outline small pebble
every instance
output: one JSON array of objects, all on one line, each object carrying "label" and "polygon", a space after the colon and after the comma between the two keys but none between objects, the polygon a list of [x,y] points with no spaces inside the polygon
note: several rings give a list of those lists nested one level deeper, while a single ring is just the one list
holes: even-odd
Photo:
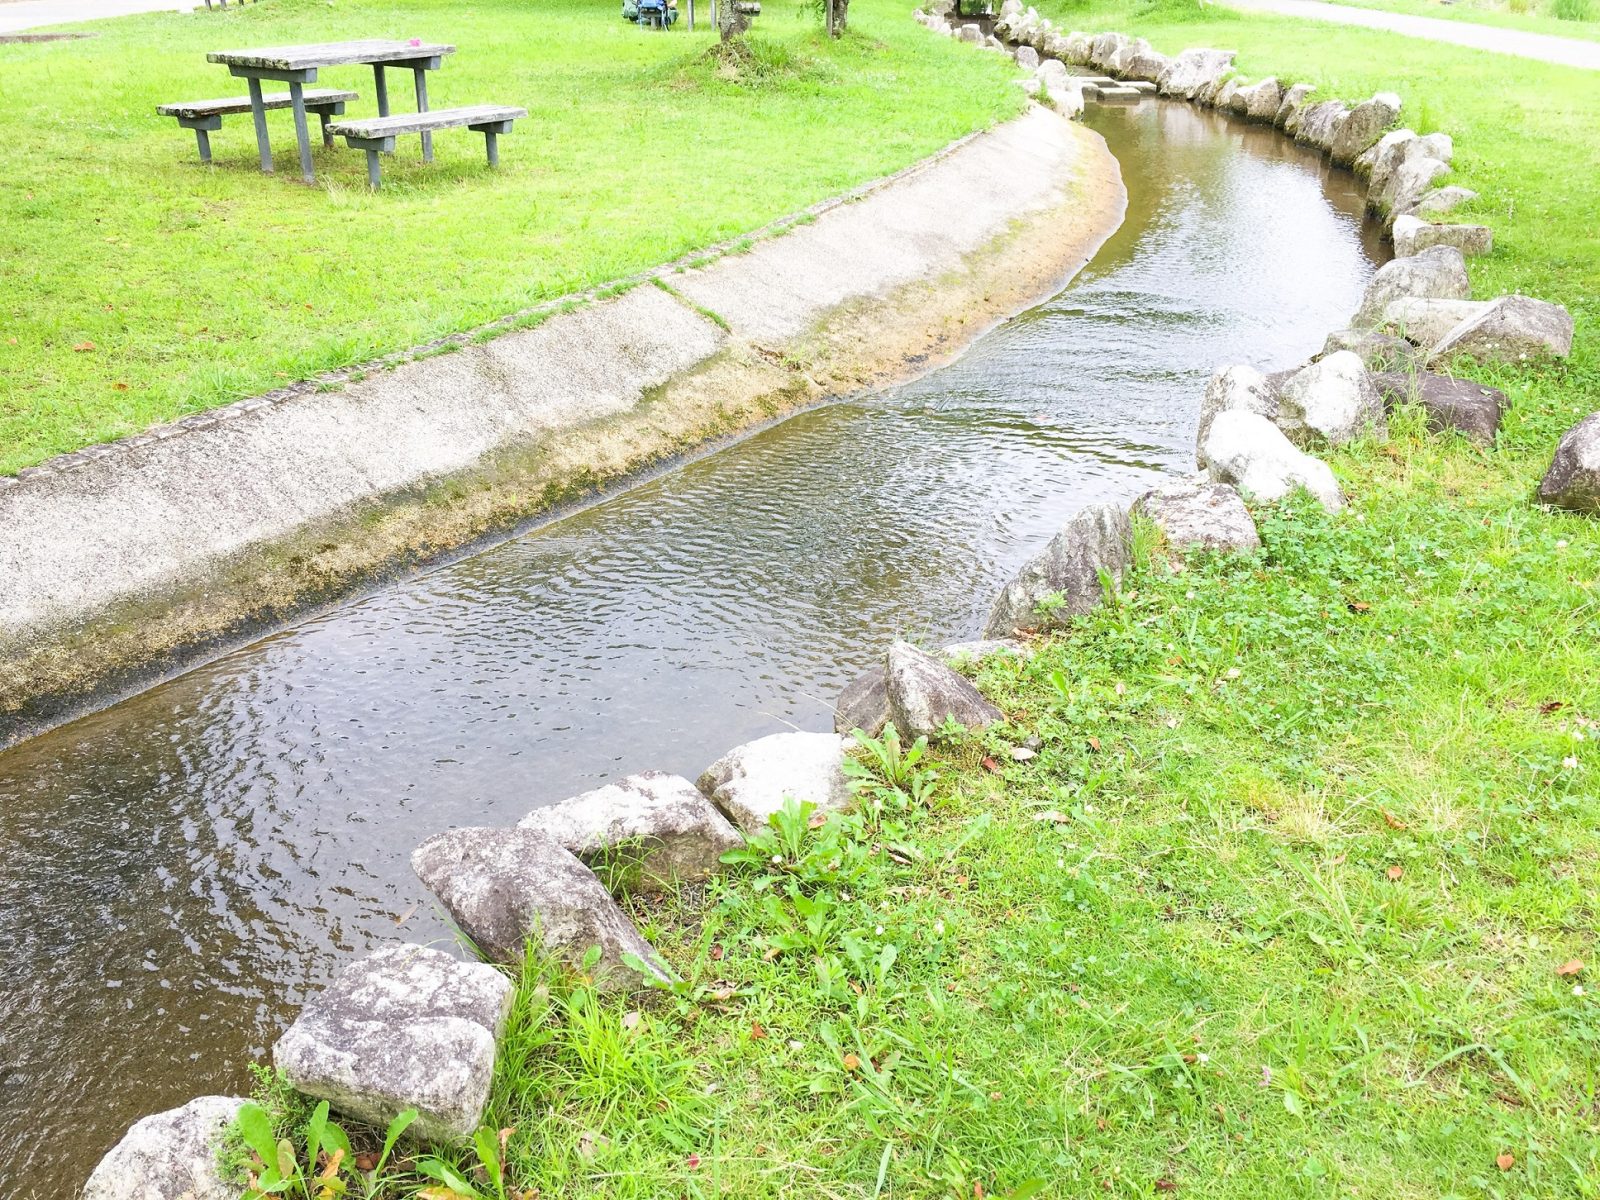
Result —
[{"label": "small pebble", "polygon": [[1036,756],[1036,752],[1032,749],[1022,746],[1012,747],[1011,754],[1012,759],[1019,762],[1024,762],[1032,759]]},{"label": "small pebble", "polygon": [[1035,750],[1039,749],[1042,745],[1042,738],[1036,734],[1026,738],[1023,744],[1027,748]]}]

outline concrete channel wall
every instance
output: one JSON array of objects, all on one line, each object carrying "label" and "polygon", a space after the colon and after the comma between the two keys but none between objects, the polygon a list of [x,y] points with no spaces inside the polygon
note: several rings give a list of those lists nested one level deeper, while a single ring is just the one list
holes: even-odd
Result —
[{"label": "concrete channel wall", "polygon": [[1041,108],[1030,111],[754,245],[696,268],[667,267],[620,293],[559,308],[536,325],[275,395],[56,460],[0,487],[0,747],[96,707],[303,613],[523,525],[534,515],[671,457],[823,399],[902,379],[949,357],[992,324],[1053,291],[1092,254],[1120,220],[1124,199],[1116,164],[1098,136]]}]

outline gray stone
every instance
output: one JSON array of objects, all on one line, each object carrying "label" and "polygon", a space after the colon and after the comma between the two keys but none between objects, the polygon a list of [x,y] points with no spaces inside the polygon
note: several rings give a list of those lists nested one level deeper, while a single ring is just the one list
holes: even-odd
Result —
[{"label": "gray stone", "polygon": [[1067,59],[1069,52],[1069,38],[1059,31],[1052,31],[1044,40],[1042,47],[1038,51],[1041,55],[1054,59]]},{"label": "gray stone", "polygon": [[1387,203],[1380,209],[1391,222],[1395,217],[1409,213],[1417,206],[1438,179],[1449,173],[1450,167],[1445,161],[1432,157],[1408,158],[1397,169],[1386,191]]},{"label": "gray stone", "polygon": [[1450,185],[1427,193],[1413,209],[1414,214],[1421,219],[1434,220],[1446,216],[1458,206],[1476,199],[1479,194],[1470,189],[1456,185]]},{"label": "gray stone", "polygon": [[1087,65],[1092,53],[1092,37],[1086,33],[1078,32],[1073,32],[1067,35],[1066,52],[1064,56],[1065,60],[1074,65]]},{"label": "gray stone", "polygon": [[1406,128],[1385,132],[1367,152],[1369,165],[1366,169],[1370,208],[1380,208],[1383,196],[1400,164],[1414,154],[1420,157],[1426,152],[1416,132]]},{"label": "gray stone", "polygon": [[1056,88],[1067,88],[1073,79],[1067,69],[1061,62],[1052,59],[1043,61],[1034,71],[1034,75],[1047,89]]},{"label": "gray stone", "polygon": [[871,737],[878,737],[892,716],[882,666],[869,668],[848,685],[840,695],[834,710],[834,728],[837,733],[847,735],[858,729]]},{"label": "gray stone", "polygon": [[984,35],[978,25],[968,23],[959,27],[958,38],[963,42],[975,45],[982,45],[984,41]]},{"label": "gray stone", "polygon": [[1316,89],[1311,85],[1302,83],[1293,85],[1283,93],[1278,110],[1274,115],[1273,124],[1279,129],[1285,129],[1291,120],[1309,101]]},{"label": "gray stone", "polygon": [[[1089,612],[1100,604],[1105,596],[1100,574],[1104,570],[1118,583],[1130,563],[1131,532],[1126,512],[1110,504],[1087,507],[1073,516],[1038,556],[1026,564],[1001,592],[986,623],[985,638],[1004,638],[1019,632],[1063,625],[1072,617]],[[1052,600],[1048,613],[1040,613],[1039,605]]]},{"label": "gray stone", "polygon": [[1228,484],[1190,480],[1175,480],[1147,492],[1136,501],[1133,511],[1152,521],[1161,531],[1169,548],[1179,552],[1197,547],[1217,551],[1253,551],[1261,546],[1258,531],[1237,489]]},{"label": "gray stone", "polygon": [[1330,145],[1330,157],[1336,165],[1349,166],[1365,151],[1379,141],[1383,133],[1398,118],[1401,108],[1401,98],[1393,93],[1380,93],[1354,107],[1339,125]]},{"label": "gray stone", "polygon": [[1310,145],[1324,153],[1328,152],[1338,131],[1348,112],[1346,105],[1339,99],[1331,99],[1307,106],[1294,135],[1297,141]]},{"label": "gray stone", "polygon": [[[596,981],[604,989],[631,988],[645,982],[645,975],[663,980],[671,977],[596,875],[548,834],[536,829],[457,828],[427,839],[410,856],[413,870],[483,954],[502,963],[519,961],[530,938],[568,965],[579,968],[587,951],[598,945],[602,954],[594,970]],[[624,961],[624,954],[638,957],[648,968],[644,974]]]},{"label": "gray stone", "polygon": [[[1402,337],[1370,330],[1346,330],[1332,332],[1326,340],[1321,355],[1327,355],[1342,351],[1355,353],[1369,369],[1374,371],[1407,370],[1421,366],[1425,357],[1413,344]],[[1395,304],[1428,303],[1462,303],[1451,301],[1402,301]],[[1391,303],[1389,312],[1397,306]]]},{"label": "gray stone", "polygon": [[1472,293],[1462,253],[1453,247],[1434,246],[1409,257],[1395,259],[1381,267],[1374,275],[1365,289],[1360,307],[1350,322],[1352,328],[1373,328],[1382,321],[1388,305],[1397,299],[1413,298],[1468,299]]},{"label": "gray stone", "polygon": [[1541,503],[1585,513],[1600,513],[1600,411],[1589,416],[1567,431],[1559,442],[1550,467],[1542,479],[1537,492]]},{"label": "gray stone", "polygon": [[1239,410],[1254,412],[1275,422],[1278,414],[1279,401],[1276,390],[1265,376],[1249,366],[1236,365],[1218,369],[1208,383],[1201,402],[1196,438],[1197,451],[1204,442],[1212,422],[1222,411]]},{"label": "gray stone", "polygon": [[843,811],[853,799],[842,767],[849,740],[834,734],[793,732],[770,735],[734,748],[711,765],[698,779],[698,786],[735,825],[749,834],[767,829],[769,817],[782,810],[787,799],[813,803],[821,811]]},{"label": "gray stone", "polygon": [[1234,97],[1239,93],[1241,85],[1238,79],[1234,78],[1226,80],[1218,90],[1212,102],[1217,109],[1223,111],[1232,111]]},{"label": "gray stone", "polygon": [[1269,78],[1238,90],[1233,97],[1231,105],[1232,111],[1250,120],[1269,124],[1273,122],[1282,100],[1283,90],[1276,78]]},{"label": "gray stone", "polygon": [[1025,70],[1034,71],[1040,64],[1040,57],[1038,51],[1029,46],[1018,46],[1013,53],[1017,65]]},{"label": "gray stone", "polygon": [[1203,87],[1220,81],[1232,68],[1235,52],[1202,48],[1191,48],[1183,51],[1170,59],[1157,81],[1161,94],[1193,100]]},{"label": "gray stone", "polygon": [[719,870],[721,854],[744,843],[741,836],[691,781],[654,770],[629,776],[548,807],[532,811],[518,825],[543,831],[614,885],[632,893],[670,890],[677,882],[700,880]]},{"label": "gray stone", "polygon": [[1297,487],[1303,487],[1331,513],[1341,510],[1345,502],[1329,465],[1297,449],[1277,426],[1258,413],[1231,409],[1217,415],[1201,448],[1202,461],[1213,481],[1232,484],[1247,495],[1267,503],[1283,499]]},{"label": "gray stone", "polygon": [[1435,432],[1454,430],[1482,444],[1494,444],[1507,397],[1500,390],[1465,379],[1457,379],[1426,372],[1393,372],[1374,375],[1374,380],[1387,409],[1402,404],[1419,404],[1426,413],[1428,427]]},{"label": "gray stone", "polygon": [[1430,246],[1437,245],[1453,246],[1468,256],[1489,254],[1494,246],[1492,232],[1488,226],[1477,224],[1432,224],[1412,215],[1400,215],[1395,220],[1391,229],[1396,257],[1411,256]]},{"label": "gray stone", "polygon": [[1486,311],[1492,302],[1483,301],[1421,298],[1400,298],[1385,306],[1382,327],[1393,330],[1411,343],[1426,347],[1435,345],[1464,320]]},{"label": "gray stone", "polygon": [[216,1157],[224,1133],[245,1101],[241,1097],[203,1096],[176,1108],[139,1119],[93,1169],[82,1192],[82,1200],[237,1200],[242,1188],[221,1178]]},{"label": "gray stone", "polygon": [[1107,31],[1096,36],[1091,44],[1090,63],[1102,69],[1108,69],[1110,58],[1129,41],[1123,34]]},{"label": "gray stone", "polygon": [[347,967],[332,984],[310,1000],[273,1049],[273,1063],[297,1090],[328,1102],[334,1110],[381,1128],[407,1107],[419,1110],[410,1134],[425,1142],[448,1142],[470,1134],[478,1125],[488,1099],[494,1071],[496,1041],[514,998],[511,982],[487,964],[459,961],[440,951],[418,946],[393,944]]},{"label": "gray stone", "polygon": [[1055,87],[1047,87],[1046,97],[1052,107],[1068,118],[1075,118],[1084,111],[1086,94],[1084,88],[1079,86]]},{"label": "gray stone", "polygon": [[904,738],[933,737],[952,720],[971,731],[980,731],[1004,719],[1004,714],[985,699],[972,683],[949,667],[907,643],[897,640],[890,646],[885,658],[885,682],[895,726]]},{"label": "gray stone", "polygon": [[1153,53],[1150,43],[1145,39],[1139,38],[1126,40],[1107,60],[1105,67],[1108,73],[1118,78],[1125,78],[1128,74],[1129,65],[1137,55]]},{"label": "gray stone", "polygon": [[1154,51],[1146,45],[1128,56],[1121,68],[1122,75],[1127,79],[1155,84],[1170,65],[1170,60],[1166,56]]},{"label": "gray stone", "polygon": [[[1570,354],[1574,331],[1573,318],[1564,306],[1519,295],[1510,295],[1494,300],[1481,312],[1462,321],[1430,349],[1430,362],[1461,354],[1484,360],[1498,359],[1512,361],[1545,357],[1565,358]],[[1438,247],[1424,253],[1436,253]]]},{"label": "gray stone", "polygon": [[1314,362],[1295,373],[1281,386],[1278,425],[1293,442],[1338,445],[1351,441],[1370,428],[1381,437],[1387,434],[1383,405],[1362,358],[1350,351],[1337,351]]}]

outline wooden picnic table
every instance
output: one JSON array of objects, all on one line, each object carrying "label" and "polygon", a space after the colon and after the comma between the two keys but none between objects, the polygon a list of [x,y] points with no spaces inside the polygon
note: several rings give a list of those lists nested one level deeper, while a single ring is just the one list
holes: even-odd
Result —
[{"label": "wooden picnic table", "polygon": [[[211,52],[206,60],[228,66],[231,74],[247,80],[262,171],[271,172],[273,168],[266,123],[261,80],[288,82],[303,177],[308,184],[314,180],[310,141],[303,91],[305,85],[316,81],[319,68],[352,65],[370,65],[373,69],[379,117],[390,115],[385,73],[388,66],[413,70],[418,113],[428,111],[425,72],[440,68],[443,57],[456,51],[454,45],[396,40],[369,39],[334,43]],[[432,161],[431,135],[422,135],[423,161]]]}]

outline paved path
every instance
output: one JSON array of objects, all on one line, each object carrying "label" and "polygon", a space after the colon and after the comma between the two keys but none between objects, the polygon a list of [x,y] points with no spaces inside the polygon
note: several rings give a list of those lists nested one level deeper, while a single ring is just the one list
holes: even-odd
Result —
[{"label": "paved path", "polygon": [[1528,58],[1566,66],[1600,70],[1600,42],[1590,42],[1478,24],[1353,7],[1316,0],[1224,0],[1230,7],[1391,31],[1403,35]]},{"label": "paved path", "polygon": [[185,11],[194,8],[197,0],[17,0],[17,2],[0,3],[0,34],[94,19],[154,11]]}]

